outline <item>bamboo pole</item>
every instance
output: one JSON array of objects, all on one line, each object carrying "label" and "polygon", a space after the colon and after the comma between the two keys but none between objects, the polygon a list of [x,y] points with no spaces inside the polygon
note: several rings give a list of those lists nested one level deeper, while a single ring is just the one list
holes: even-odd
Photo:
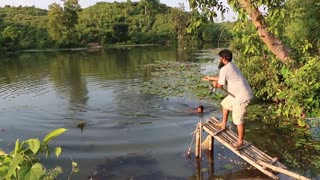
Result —
[{"label": "bamboo pole", "polygon": [[196,180],[202,180],[201,165],[201,160],[200,159],[196,159]]},{"label": "bamboo pole", "polygon": [[214,160],[213,155],[214,157],[213,149],[212,151],[208,150],[207,153],[208,153],[207,157],[208,155],[208,163],[209,171],[209,175],[208,179],[210,179],[210,177],[214,177]]},{"label": "bamboo pole", "polygon": [[[209,151],[214,151],[213,150],[214,148],[214,137],[210,135],[209,138],[209,149],[208,147]],[[213,152],[211,152],[211,153],[212,153]]]},{"label": "bamboo pole", "polygon": [[199,158],[203,157],[202,156],[202,135],[203,127],[202,129],[203,123],[202,125],[201,119],[199,123],[198,122],[199,130],[199,138],[200,136],[199,144]]},{"label": "bamboo pole", "polygon": [[276,171],[287,175],[296,179],[303,180],[312,180],[310,179],[300,175],[293,172],[291,172],[287,170],[280,167],[275,166],[261,161],[256,162],[259,163],[259,164],[268,168],[274,171]]},{"label": "bamboo pole", "polygon": [[[270,177],[274,179],[278,179],[280,178],[276,176],[271,172],[265,169],[261,166],[252,160],[247,157],[243,155],[238,151],[236,149],[232,147],[232,145],[227,143],[222,139],[218,136],[216,136],[215,139],[217,140],[232,151],[240,157],[259,170],[263,173]],[[206,127],[207,126],[203,126],[203,129],[207,132],[213,136],[214,134],[214,132],[210,131],[211,130]]]},{"label": "bamboo pole", "polygon": [[195,157],[198,158],[199,158],[200,154],[200,151],[199,153],[200,149],[200,145],[201,147],[200,140],[200,133],[199,128],[197,128],[196,133],[196,137],[195,152]]}]

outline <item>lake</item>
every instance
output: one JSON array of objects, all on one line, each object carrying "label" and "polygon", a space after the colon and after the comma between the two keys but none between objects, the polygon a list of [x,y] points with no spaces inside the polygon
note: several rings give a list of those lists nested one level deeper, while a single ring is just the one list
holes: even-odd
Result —
[{"label": "lake", "polygon": [[[252,168],[216,141],[214,156],[214,163],[212,167],[205,156],[199,163],[192,155],[191,160],[185,158],[196,123],[200,120],[204,120],[214,114],[220,118],[220,105],[216,102],[206,102],[198,101],[184,97],[163,97],[142,93],[136,89],[149,79],[150,73],[142,66],[159,61],[192,62],[207,64],[214,56],[208,51],[197,51],[179,50],[168,47],[140,47],[136,48],[110,49],[94,51],[64,51],[30,52],[11,54],[0,59],[0,148],[8,152],[14,149],[15,139],[25,140],[29,138],[37,138],[42,139],[49,132],[58,128],[67,128],[68,131],[52,141],[49,145],[62,147],[62,154],[58,159],[53,156],[43,162],[49,167],[62,166],[64,173],[60,178],[67,179],[71,170],[71,164],[72,160],[78,163],[80,171],[72,175],[71,179],[194,179],[199,179],[200,173],[203,178],[239,179],[244,178],[268,178]],[[189,111],[202,103],[207,109],[202,116]],[[77,126],[80,122],[86,122],[83,130]],[[249,133],[248,137],[255,140],[254,135]],[[295,170],[304,172],[304,168],[296,168]],[[281,134],[279,130],[274,131]],[[210,65],[205,66],[210,69]]]}]

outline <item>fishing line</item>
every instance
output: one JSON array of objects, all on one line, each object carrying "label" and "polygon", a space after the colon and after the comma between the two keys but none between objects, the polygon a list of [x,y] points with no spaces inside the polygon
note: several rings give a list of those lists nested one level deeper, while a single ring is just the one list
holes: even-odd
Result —
[{"label": "fishing line", "polygon": [[[197,122],[196,129],[191,133],[193,134],[191,142],[189,146],[188,151],[186,155],[186,158],[191,159],[191,148],[193,144],[194,140],[196,134],[199,130],[198,126],[200,122],[201,124],[202,120],[201,118],[198,124]],[[201,136],[200,138],[202,138]]]},{"label": "fishing line", "polygon": [[198,130],[198,128],[196,128],[196,130],[191,133],[193,134],[192,139],[187,152],[186,157],[189,159],[191,159],[191,147],[192,147],[195,135]]}]

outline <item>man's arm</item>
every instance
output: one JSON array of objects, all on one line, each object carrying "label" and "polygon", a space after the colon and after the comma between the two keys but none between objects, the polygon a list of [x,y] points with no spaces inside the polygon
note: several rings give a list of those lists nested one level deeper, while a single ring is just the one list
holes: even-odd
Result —
[{"label": "man's arm", "polygon": [[223,88],[223,85],[220,85],[218,82],[219,77],[217,76],[206,76],[201,79],[204,81],[211,81],[213,86],[217,88]]},{"label": "man's arm", "polygon": [[218,78],[220,77],[216,76],[206,76],[201,79],[204,81],[218,81]]}]

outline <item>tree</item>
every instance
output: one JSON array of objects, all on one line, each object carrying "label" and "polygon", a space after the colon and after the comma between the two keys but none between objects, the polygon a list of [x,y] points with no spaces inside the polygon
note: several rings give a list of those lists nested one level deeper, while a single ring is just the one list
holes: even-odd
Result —
[{"label": "tree", "polygon": [[128,24],[121,23],[117,23],[113,25],[113,34],[112,32],[113,38],[114,38],[118,40],[118,42],[122,42],[128,40]]},{"label": "tree", "polygon": [[290,46],[298,49],[301,44],[305,44],[306,39],[312,46],[311,50],[314,52],[319,51],[320,47],[320,15],[319,17],[320,11],[320,5],[318,0],[298,1],[300,0],[293,0],[286,2],[285,6],[286,12],[286,21],[283,22],[285,27],[284,31],[286,36],[291,40]]},{"label": "tree", "polygon": [[185,7],[181,7],[179,8],[175,8],[171,9],[170,13],[175,31],[177,35],[178,43],[180,45],[184,46],[184,39],[187,33],[187,29],[190,24],[190,21],[189,21],[191,14],[185,13],[184,8]]},{"label": "tree", "polygon": [[174,35],[175,27],[172,20],[173,19],[171,15],[171,14],[166,13],[168,14],[157,14],[156,19],[154,23],[152,28],[152,32],[163,35],[167,35],[172,36]]},{"label": "tree", "polygon": [[4,29],[2,32],[2,37],[5,41],[5,45],[8,49],[9,50],[14,50],[16,47],[15,46],[19,36],[19,32],[17,28],[13,26],[9,26],[5,28]]},{"label": "tree", "polygon": [[75,27],[78,22],[78,12],[80,9],[80,5],[78,4],[78,0],[63,0],[64,4],[63,7],[56,3],[49,5],[48,20],[48,29],[49,33],[54,40],[63,41],[67,42],[67,45],[71,40],[71,42],[76,40],[77,36]]},{"label": "tree", "polygon": [[144,7],[144,14],[147,15],[154,15],[155,12],[157,12],[157,10],[160,4],[160,1],[158,0],[140,0],[139,4],[143,7]]},{"label": "tree", "polygon": [[54,4],[49,5],[48,18],[48,30],[49,34],[53,40],[59,40],[63,38],[63,34],[66,30],[64,26],[63,8],[58,4],[56,3],[52,3]]},{"label": "tree", "polygon": [[[286,0],[262,0],[258,1],[248,0],[229,0],[229,4],[239,15],[239,19],[245,21],[249,19],[255,27],[260,38],[266,45],[273,54],[283,63],[288,64],[291,60],[289,48],[283,44],[283,42],[271,31],[269,26],[266,20],[267,17],[272,19],[278,16],[281,12],[281,8],[285,1]],[[228,11],[228,8],[219,0],[214,0],[210,1],[206,0],[189,0],[190,6],[193,9],[197,9],[203,12],[204,15],[208,15],[212,19],[217,14],[209,11],[220,11],[224,13]],[[258,10],[261,6],[268,10],[268,14],[264,14]]]}]

